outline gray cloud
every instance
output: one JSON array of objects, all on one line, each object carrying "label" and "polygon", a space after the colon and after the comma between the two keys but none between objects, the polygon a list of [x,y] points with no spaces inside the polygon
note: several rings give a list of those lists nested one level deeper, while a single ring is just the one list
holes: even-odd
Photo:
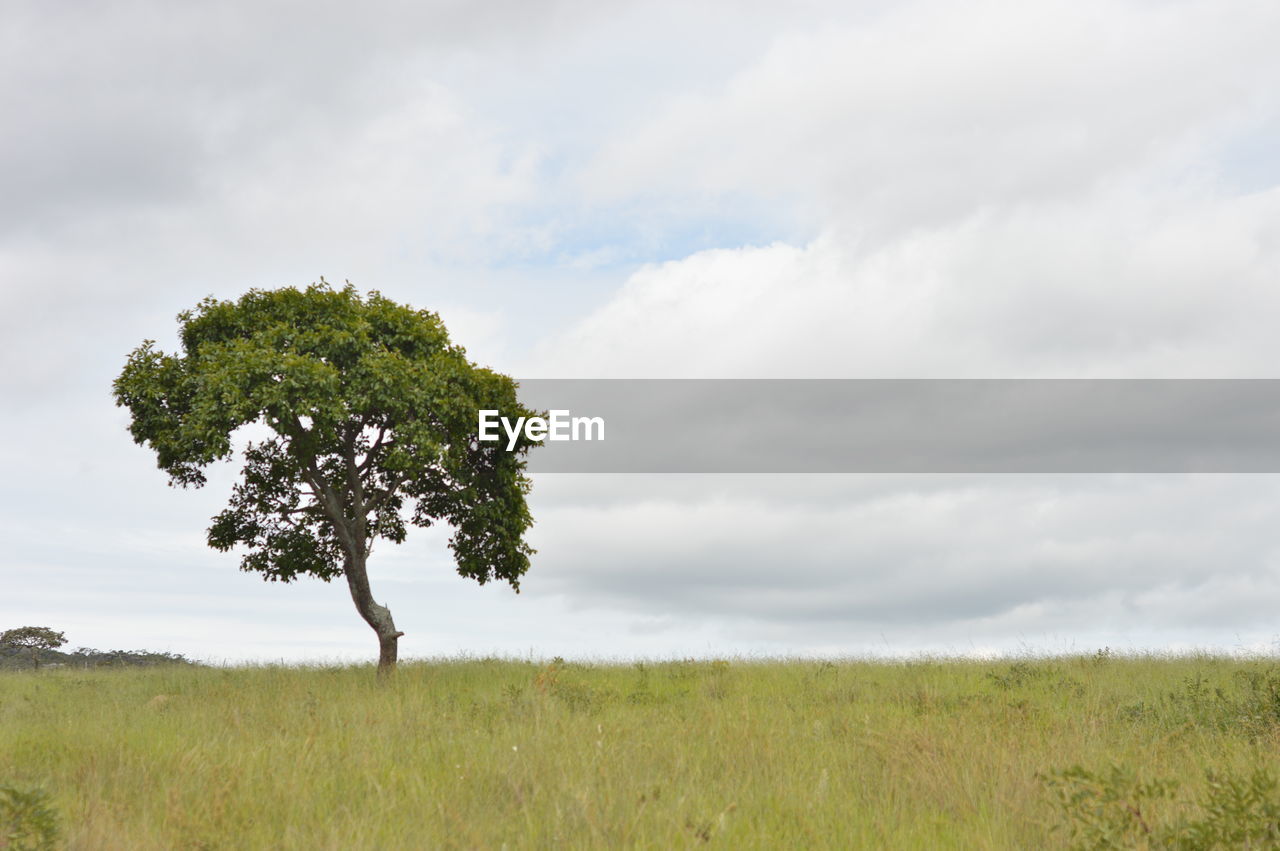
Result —
[{"label": "gray cloud", "polygon": [[[1248,593],[1280,591],[1280,553],[1270,539],[1280,501],[1275,476],[1237,476],[881,477],[863,483],[856,477],[711,477],[653,477],[637,495],[626,477],[611,477],[612,490],[633,493],[633,502],[599,505],[592,499],[540,507],[541,584],[612,606],[682,618],[734,618],[788,626],[796,637],[844,631],[848,642],[881,628],[920,625],[932,633],[975,631],[1008,640],[1008,620],[1030,605],[1042,608],[1041,626],[1078,624],[1064,613],[1098,612],[1083,620],[1101,629],[1198,627],[1264,629],[1272,617],[1267,605],[1236,605]],[[1107,622],[1117,604],[1127,612],[1122,622]],[[809,505],[794,497],[798,490],[809,491]]]}]

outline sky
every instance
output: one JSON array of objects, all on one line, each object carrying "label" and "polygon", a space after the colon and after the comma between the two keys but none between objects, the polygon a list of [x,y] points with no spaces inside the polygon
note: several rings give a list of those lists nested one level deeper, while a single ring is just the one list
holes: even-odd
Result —
[{"label": "sky", "polygon": [[[206,296],[341,280],[438,313],[475,362],[523,378],[1280,378],[1280,345],[1280,5],[1242,0],[947,2],[435,2],[170,4],[15,0],[0,12],[0,469],[0,628],[30,624],[65,630],[71,646],[167,651],[215,662],[369,660],[377,647],[341,583],[267,584],[203,542],[237,475],[234,464],[215,470],[203,490],[172,490],[149,450],[133,445],[109,385],[144,338],[174,350],[178,314]],[[1048,653],[1117,650],[1272,652],[1280,648],[1280,482],[1275,475],[542,475],[534,477],[531,542],[539,551],[519,593],[456,576],[441,530],[415,530],[404,546],[379,546],[370,561],[372,587],[404,631],[401,657],[472,655],[599,658]]]}]

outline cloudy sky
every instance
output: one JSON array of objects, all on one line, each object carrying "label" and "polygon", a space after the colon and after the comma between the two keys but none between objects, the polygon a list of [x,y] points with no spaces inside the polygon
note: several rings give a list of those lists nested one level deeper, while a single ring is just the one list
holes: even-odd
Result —
[{"label": "cloudy sky", "polygon": [[[342,279],[439,313],[474,360],[520,377],[907,377],[1280,378],[1280,5],[1247,0],[1107,2],[707,2],[275,3],[13,3],[0,10],[0,399],[1,628],[31,623],[66,630],[72,645],[167,650],[214,661],[372,659],[376,645],[340,583],[267,584],[204,545],[204,531],[236,477],[229,466],[200,491],[171,490],[150,452],[132,444],[109,384],[144,337],[174,348],[177,313],[207,295]],[[1115,648],[1274,650],[1280,641],[1280,480],[1273,476],[822,476],[539,475],[532,498],[538,554],[520,595],[458,578],[436,531],[374,553],[371,580],[405,632],[402,656],[472,653],[593,656],[1060,652]]]}]

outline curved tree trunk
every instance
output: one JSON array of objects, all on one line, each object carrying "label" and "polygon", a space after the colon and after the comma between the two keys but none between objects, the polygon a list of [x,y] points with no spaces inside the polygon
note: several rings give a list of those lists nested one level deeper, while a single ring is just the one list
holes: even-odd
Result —
[{"label": "curved tree trunk", "polygon": [[379,678],[386,678],[395,671],[398,654],[398,639],[405,634],[396,628],[389,609],[373,601],[367,574],[364,556],[348,556],[344,569],[352,598],[359,613],[375,632],[379,642],[380,651],[377,671]]}]

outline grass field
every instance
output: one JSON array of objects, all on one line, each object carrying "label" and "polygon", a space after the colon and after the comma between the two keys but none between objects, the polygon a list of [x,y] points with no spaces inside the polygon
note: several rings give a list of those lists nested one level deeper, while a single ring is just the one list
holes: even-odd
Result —
[{"label": "grass field", "polygon": [[391,684],[377,685],[370,667],[100,670],[62,669],[0,674],[0,788],[0,849],[38,846],[31,825],[44,816],[60,823],[58,846],[74,849],[345,849],[635,847],[815,848],[1280,847],[1280,799],[1273,778],[1280,775],[1280,666],[1268,659],[1117,657],[1101,652],[1093,657],[988,661],[830,662],[692,661],[618,665],[469,660],[404,663]]}]

